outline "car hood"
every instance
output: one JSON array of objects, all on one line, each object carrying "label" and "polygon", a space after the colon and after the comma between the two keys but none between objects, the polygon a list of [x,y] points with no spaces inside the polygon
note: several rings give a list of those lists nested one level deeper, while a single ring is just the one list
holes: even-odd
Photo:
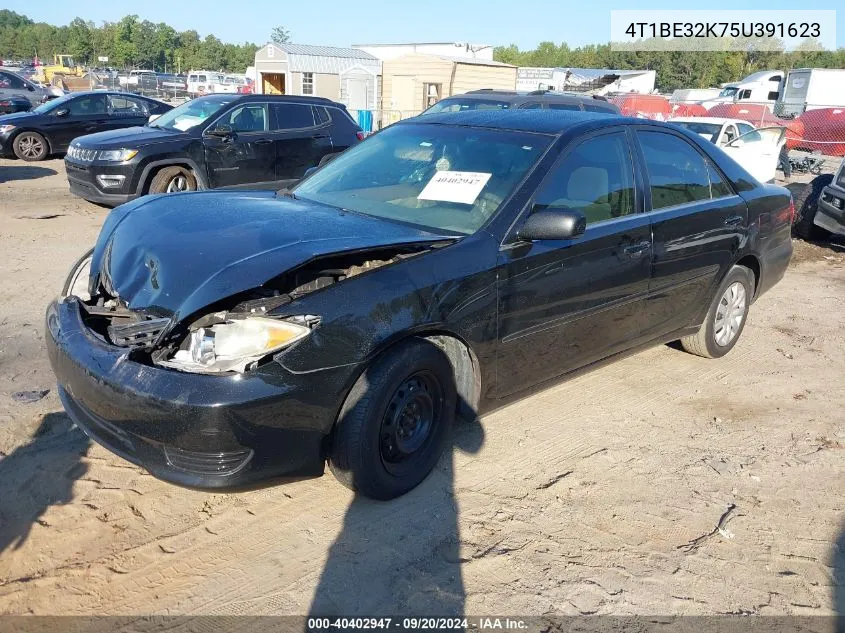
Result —
[{"label": "car hood", "polygon": [[218,301],[261,286],[268,281],[319,256],[391,245],[453,240],[455,235],[440,235],[411,227],[309,202],[276,196],[273,192],[198,192],[146,197],[114,209],[107,218],[95,248],[91,265],[92,277],[99,276],[106,288],[126,302],[129,308],[172,319],[174,323]]},{"label": "car hood", "polygon": [[38,113],[28,112],[19,112],[17,113],[7,114],[0,116],[0,125],[10,124],[15,125],[21,125],[38,117]]},{"label": "car hood", "polygon": [[79,146],[92,149],[108,149],[125,148],[159,142],[175,140],[186,135],[181,132],[170,131],[160,128],[145,126],[132,127],[102,132],[86,135],[76,141]]}]

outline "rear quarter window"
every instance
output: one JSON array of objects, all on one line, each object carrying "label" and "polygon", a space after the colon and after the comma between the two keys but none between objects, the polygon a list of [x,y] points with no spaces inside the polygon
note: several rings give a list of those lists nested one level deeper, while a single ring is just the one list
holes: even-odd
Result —
[{"label": "rear quarter window", "polygon": [[652,201],[652,209],[656,210],[710,199],[711,195],[709,174],[704,157],[686,141],[676,136],[662,132],[638,131],[637,136],[641,145],[647,169]]}]

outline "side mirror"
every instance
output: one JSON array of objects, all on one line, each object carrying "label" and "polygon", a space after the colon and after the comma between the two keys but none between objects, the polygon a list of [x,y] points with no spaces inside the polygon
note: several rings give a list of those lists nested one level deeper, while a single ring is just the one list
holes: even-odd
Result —
[{"label": "side mirror", "polygon": [[161,116],[160,114],[152,114],[154,115],[150,115],[148,119],[148,123],[151,123]]},{"label": "side mirror", "polygon": [[227,138],[232,137],[234,133],[232,127],[229,125],[221,124],[207,131],[208,135],[220,138]]},{"label": "side mirror", "polygon": [[27,83],[27,87],[26,85],[28,91],[33,92],[35,91],[35,89],[32,85],[28,84]]},{"label": "side mirror", "polygon": [[525,241],[548,240],[561,240],[574,238],[584,234],[586,227],[586,216],[580,211],[575,209],[550,207],[549,208],[533,210],[518,233],[518,238]]},{"label": "side mirror", "polygon": [[64,117],[68,116],[70,112],[69,109],[65,108],[61,108],[56,111],[55,115],[58,117]]}]

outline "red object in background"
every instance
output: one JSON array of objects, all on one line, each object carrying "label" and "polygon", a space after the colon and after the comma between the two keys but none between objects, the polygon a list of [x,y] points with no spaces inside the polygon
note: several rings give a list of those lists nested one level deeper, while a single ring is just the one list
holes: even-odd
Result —
[{"label": "red object in background", "polygon": [[803,124],[803,141],[798,143],[798,147],[812,151],[818,151],[824,154],[836,156],[845,156],[845,107],[837,108],[823,108],[806,111],[795,120]]},{"label": "red object in background", "polygon": [[252,82],[248,82],[244,85],[238,86],[237,91],[240,94],[254,94],[254,85]]},{"label": "red object in background", "polygon": [[627,94],[616,95],[609,98],[610,102],[615,104],[620,108],[622,115],[638,118],[643,118],[664,121],[671,117],[672,107],[667,98],[659,95],[651,95],[632,93]]},{"label": "red object in background", "polygon": [[706,108],[700,104],[677,103],[672,105],[671,117],[693,117],[710,116]]},{"label": "red object in background", "polygon": [[778,126],[787,127],[786,142],[786,147],[791,150],[802,145],[801,140],[804,136],[805,127],[801,119],[782,119],[774,115],[765,104],[719,104],[710,109],[707,116],[746,120],[757,128]]}]

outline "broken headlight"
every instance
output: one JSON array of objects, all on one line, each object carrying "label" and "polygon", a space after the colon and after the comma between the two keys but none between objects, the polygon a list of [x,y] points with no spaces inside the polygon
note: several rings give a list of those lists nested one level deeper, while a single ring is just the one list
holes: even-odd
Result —
[{"label": "broken headlight", "polygon": [[62,296],[74,296],[84,301],[88,301],[91,297],[89,291],[89,281],[93,250],[89,252],[84,256],[75,264],[67,278],[63,287]]},{"label": "broken headlight", "polygon": [[288,321],[262,317],[249,317],[241,319],[234,319],[207,327],[198,328],[190,333],[181,347],[171,359],[159,361],[160,365],[194,373],[244,372],[249,365],[270,354],[290,346],[310,334],[311,330],[308,326]]}]

